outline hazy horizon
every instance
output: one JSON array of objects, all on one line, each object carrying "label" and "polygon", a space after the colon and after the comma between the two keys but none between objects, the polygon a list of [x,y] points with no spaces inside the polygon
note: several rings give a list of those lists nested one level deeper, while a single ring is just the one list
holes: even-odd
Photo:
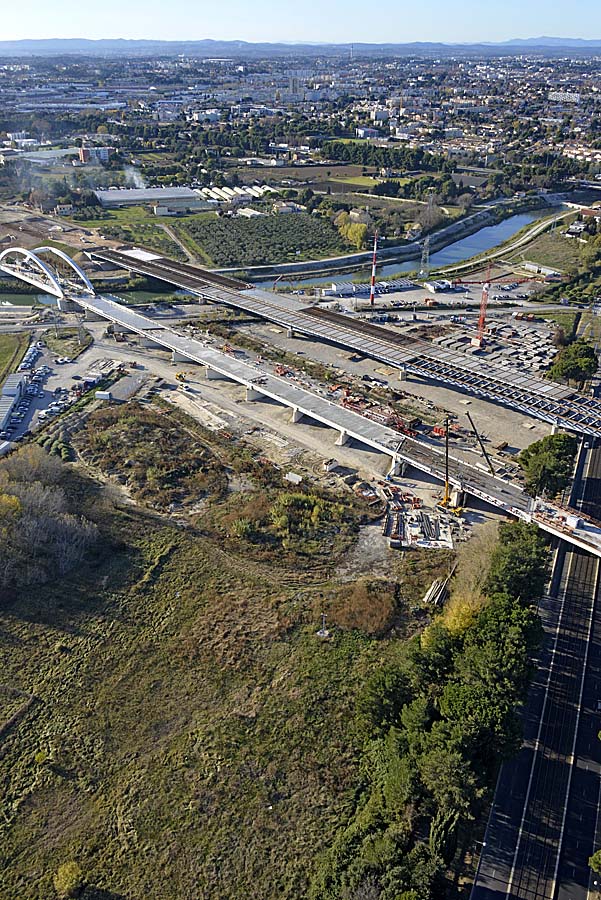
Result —
[{"label": "hazy horizon", "polygon": [[409,43],[413,42],[468,43],[494,43],[552,35],[567,40],[589,40],[581,32],[601,35],[601,5],[591,0],[582,0],[576,17],[567,7],[538,0],[525,4],[519,0],[511,0],[485,7],[475,0],[458,0],[454,3],[430,0],[420,5],[384,0],[368,19],[364,5],[355,0],[334,0],[326,7],[317,0],[307,0],[302,5],[290,6],[259,0],[251,7],[242,0],[231,0],[227,3],[211,5],[206,11],[187,0],[174,0],[166,6],[161,0],[132,0],[127,6],[115,0],[105,0],[101,8],[93,5],[76,6],[63,0],[48,5],[47,0],[29,0],[26,17],[22,6],[8,6],[3,13],[2,42],[21,40],[166,40],[180,42],[207,40],[271,43]]}]

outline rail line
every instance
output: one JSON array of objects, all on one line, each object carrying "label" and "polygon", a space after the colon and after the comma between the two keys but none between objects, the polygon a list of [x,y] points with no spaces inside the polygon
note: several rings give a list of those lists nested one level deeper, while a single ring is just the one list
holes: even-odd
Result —
[{"label": "rail line", "polygon": [[569,388],[536,378],[514,367],[500,367],[468,355],[438,347],[425,341],[408,337],[386,328],[336,313],[301,304],[296,297],[283,297],[250,287],[243,282],[161,257],[144,259],[114,250],[90,249],[89,255],[190,291],[210,301],[225,304],[285,327],[291,334],[295,332],[341,346],[415,376],[432,380],[504,405],[554,425],[591,436],[601,436],[601,404],[597,399],[581,396]]},{"label": "rail line", "polygon": [[[601,676],[601,612],[599,605],[600,559],[563,542],[559,544],[550,594],[541,608],[553,634],[552,643],[542,651],[540,672],[531,689],[524,717],[526,742],[518,756],[504,764],[500,774],[471,900],[491,900],[503,897],[512,900],[585,900],[588,894],[588,859],[594,849],[601,766],[601,747],[595,735],[598,729],[596,706]],[[601,448],[586,450],[588,467],[573,496],[574,507],[584,514],[598,510],[601,497]]]}]

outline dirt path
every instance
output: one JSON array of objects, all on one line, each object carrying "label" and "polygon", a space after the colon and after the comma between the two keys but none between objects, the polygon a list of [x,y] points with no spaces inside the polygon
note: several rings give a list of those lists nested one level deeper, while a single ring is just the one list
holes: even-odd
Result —
[{"label": "dirt path", "polygon": [[199,265],[200,261],[193,255],[190,252],[186,246],[171,227],[160,222],[159,225],[169,237],[172,241],[176,243],[185,254],[189,263]]}]

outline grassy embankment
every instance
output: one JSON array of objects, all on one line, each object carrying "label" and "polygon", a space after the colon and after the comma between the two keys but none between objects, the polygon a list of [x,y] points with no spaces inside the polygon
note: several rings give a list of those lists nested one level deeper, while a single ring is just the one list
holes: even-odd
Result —
[{"label": "grassy embankment", "polygon": [[[339,579],[335,565],[348,557],[362,509],[352,498],[307,491],[312,511],[308,518],[276,470],[257,459],[256,451],[209,432],[177,413],[129,405],[94,413],[72,441],[99,476],[120,482],[146,505],[134,506],[114,487],[105,487],[80,469],[66,466],[63,487],[82,514],[98,523],[101,538],[92,556],[71,575],[1,598],[2,683],[34,695],[32,705],[6,733],[0,767],[5,785],[1,837],[4,852],[0,899],[52,896],[52,875],[64,861],[77,860],[87,882],[86,898],[160,897],[165,900],[204,895],[232,900],[249,896],[295,898],[306,895],[317,852],[326,845],[353,808],[359,774],[358,739],[354,731],[354,701],[369,673],[395,656],[400,639],[420,627],[411,609],[431,579],[447,569],[448,554],[432,552],[397,558],[394,579]],[[315,634],[322,609],[330,613],[331,640],[322,643]],[[174,503],[183,526],[156,513]],[[236,536],[240,519],[251,522],[243,537]]]},{"label": "grassy embankment", "polygon": [[0,386],[4,381],[6,376],[17,369],[29,345],[29,335],[22,333],[6,333],[0,335]]},{"label": "grassy embankment", "polygon": [[518,265],[524,260],[539,265],[555,269],[560,272],[569,271],[578,265],[580,258],[580,244],[573,239],[565,238],[559,231],[543,233],[524,248],[509,258]]}]

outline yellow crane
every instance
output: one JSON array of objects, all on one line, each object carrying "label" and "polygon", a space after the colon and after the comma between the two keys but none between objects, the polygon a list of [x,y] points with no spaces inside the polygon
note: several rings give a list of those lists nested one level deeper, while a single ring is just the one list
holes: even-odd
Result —
[{"label": "yellow crane", "polygon": [[451,512],[455,515],[460,515],[463,511],[462,507],[450,507],[451,495],[451,490],[449,476],[449,420],[447,416],[445,420],[445,478],[444,495],[437,505]]}]

